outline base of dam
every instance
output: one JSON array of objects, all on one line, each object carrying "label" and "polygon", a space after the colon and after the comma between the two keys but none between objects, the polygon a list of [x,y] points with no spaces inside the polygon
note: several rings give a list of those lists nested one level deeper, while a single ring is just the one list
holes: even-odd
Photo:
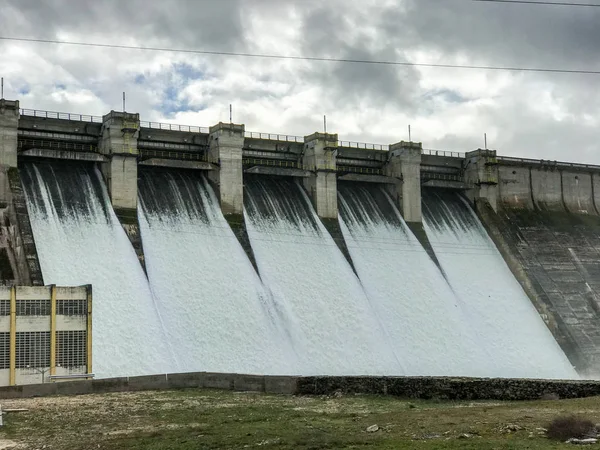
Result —
[{"label": "base of dam", "polygon": [[538,400],[549,395],[562,399],[591,397],[600,395],[600,381],[590,381],[476,378],[450,377],[316,377],[275,376],[197,372],[189,373],[164,374],[134,377],[126,377],[81,381],[70,381],[7,387],[0,387],[0,399],[96,394],[124,392],[187,389],[215,389],[283,395],[317,396],[348,395],[373,395],[415,399],[462,400],[487,400],[510,401]]}]

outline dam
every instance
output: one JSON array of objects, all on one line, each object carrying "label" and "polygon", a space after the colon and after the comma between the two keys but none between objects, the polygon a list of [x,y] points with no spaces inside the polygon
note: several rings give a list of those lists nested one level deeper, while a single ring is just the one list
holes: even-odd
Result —
[{"label": "dam", "polygon": [[0,271],[3,285],[91,284],[94,289],[94,370],[99,378],[196,371],[281,375],[453,376],[562,379],[595,378],[600,372],[600,166],[499,156],[495,150],[479,149],[463,153],[424,150],[420,143],[402,141],[388,145],[344,142],[336,134],[316,132],[302,137],[248,132],[243,124],[219,123],[209,128],[145,122],[136,114],[112,111],[102,117],[21,109],[18,101],[0,100],[0,204],[1,208]]}]

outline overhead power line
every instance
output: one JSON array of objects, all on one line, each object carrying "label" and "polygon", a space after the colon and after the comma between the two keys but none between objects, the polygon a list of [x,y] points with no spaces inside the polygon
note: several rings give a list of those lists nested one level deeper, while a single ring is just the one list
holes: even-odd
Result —
[{"label": "overhead power line", "polygon": [[501,3],[510,4],[521,4],[532,5],[555,6],[561,6],[584,7],[600,7],[600,4],[596,3],[595,4],[581,3],[555,2],[544,1],[522,0],[472,0],[470,1],[477,2]]},{"label": "overhead power line", "polygon": [[370,60],[343,58],[281,55],[254,53],[199,50],[158,47],[110,44],[45,39],[23,38],[0,36],[0,40],[50,44],[55,44],[90,47],[148,51],[206,55],[256,58],[321,62],[330,62],[379,65],[395,66],[441,68],[498,71],[528,72],[574,74],[581,74],[600,75],[600,70],[571,69],[498,66],[468,65],[425,63],[417,63],[405,61],[377,60]]}]

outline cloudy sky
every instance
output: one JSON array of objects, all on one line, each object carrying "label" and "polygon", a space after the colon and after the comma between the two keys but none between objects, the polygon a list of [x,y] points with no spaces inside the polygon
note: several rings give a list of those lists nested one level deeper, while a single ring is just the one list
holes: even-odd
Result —
[{"label": "cloudy sky", "polygon": [[[600,164],[600,75],[507,72],[299,61],[213,56],[0,41],[0,73],[5,79],[5,97],[19,99],[23,108],[102,115],[112,109],[120,109],[122,92],[127,91],[127,110],[140,113],[143,120],[209,126],[228,119],[229,104],[233,103],[235,123],[245,123],[247,130],[304,136],[322,130],[322,116],[327,115],[329,131],[339,133],[340,139],[385,144],[407,139],[407,126],[411,124],[413,140],[422,141],[425,148],[464,151],[483,146],[483,133],[488,133],[489,148],[497,148],[499,154]],[[199,50],[432,63],[600,70],[600,8],[514,5],[456,0],[362,0],[353,4],[345,0],[126,0],[0,0],[0,36],[48,39]],[[578,3],[600,3],[593,0],[579,0]]]}]

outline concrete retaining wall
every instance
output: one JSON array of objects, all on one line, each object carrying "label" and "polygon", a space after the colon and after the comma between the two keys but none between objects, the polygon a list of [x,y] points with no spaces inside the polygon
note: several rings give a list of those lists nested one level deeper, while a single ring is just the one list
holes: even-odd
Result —
[{"label": "concrete retaining wall", "polygon": [[531,183],[534,203],[539,209],[549,211],[564,211],[564,205],[562,195],[562,183],[561,174],[558,170],[554,170],[543,168],[539,169],[531,168]]},{"label": "concrete retaining wall", "polygon": [[569,212],[573,213],[590,214],[597,215],[598,213],[594,204],[594,190],[592,184],[592,177],[591,173],[562,171],[562,190],[563,200],[566,208]]},{"label": "concrete retaining wall", "polygon": [[498,187],[499,201],[503,205],[515,208],[533,209],[533,201],[531,189],[531,176],[529,167],[499,166],[499,183]]},{"label": "concrete retaining wall", "polygon": [[168,389],[201,388],[256,392],[289,395],[331,395],[337,392],[352,394],[386,395],[407,398],[418,398],[429,399],[433,398],[457,400],[462,399],[529,400],[538,399],[545,394],[555,394],[562,398],[574,398],[600,395],[600,381],[566,381],[511,379],[486,379],[431,377],[315,377],[269,376],[198,372],[194,373],[168,374],[83,381],[75,381],[8,387],[0,388],[0,398],[4,399],[62,395],[98,394],[103,393]]}]

